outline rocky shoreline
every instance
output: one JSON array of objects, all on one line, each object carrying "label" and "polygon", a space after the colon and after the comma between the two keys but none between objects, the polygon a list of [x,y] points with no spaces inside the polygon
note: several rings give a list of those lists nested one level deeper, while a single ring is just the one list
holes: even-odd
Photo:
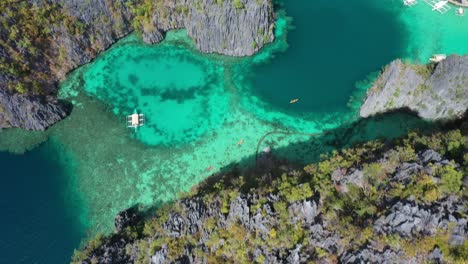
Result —
[{"label": "rocky shoreline", "polygon": [[[110,1],[102,0],[92,1],[70,0],[36,0],[32,1],[0,4],[2,23],[12,25],[0,28],[0,55],[2,70],[0,74],[0,128],[17,127],[30,130],[43,130],[66,116],[69,111],[64,105],[56,103],[57,82],[73,69],[89,62],[119,39],[136,30],[142,33],[143,40],[149,43],[156,43],[163,40],[165,32],[172,29],[186,28],[189,36],[194,39],[196,46],[204,53],[217,53],[234,56],[244,56],[251,55],[273,40],[274,12],[271,0],[226,0],[222,1],[210,0],[197,1],[193,0],[164,1],[160,0],[150,1],[140,0],[130,1],[126,0]],[[35,107],[22,107],[14,103],[19,101],[41,108],[40,114],[34,113]],[[142,19],[142,12],[149,16]],[[142,20],[139,24],[134,22]]]},{"label": "rocky shoreline", "polygon": [[222,262],[245,263],[306,263],[311,260],[320,263],[420,263],[424,262],[451,263],[466,259],[468,250],[468,227],[466,189],[468,185],[467,124],[465,120],[460,129],[438,132],[428,136],[413,133],[398,141],[387,145],[376,142],[372,142],[336,153],[317,164],[311,164],[302,169],[276,159],[267,152],[260,158],[275,165],[243,175],[226,175],[213,184],[208,182],[200,186],[187,197],[158,210],[156,217],[140,221],[134,208],[121,212],[116,218],[116,233],[107,237],[99,237],[92,241],[81,251],[76,251],[72,263],[218,263]]},{"label": "rocky shoreline", "polygon": [[460,118],[467,111],[468,105],[468,55],[462,56],[453,55],[436,64],[420,65],[405,63],[400,60],[395,60],[386,67],[368,91],[366,99],[360,110],[361,117],[365,117],[398,109],[406,108],[416,112],[420,117],[430,120],[447,120]]}]

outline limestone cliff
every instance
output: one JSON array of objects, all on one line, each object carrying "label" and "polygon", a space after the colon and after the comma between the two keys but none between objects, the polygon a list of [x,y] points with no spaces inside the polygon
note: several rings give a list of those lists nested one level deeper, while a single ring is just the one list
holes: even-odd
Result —
[{"label": "limestone cliff", "polygon": [[[241,56],[251,55],[267,43],[273,40],[274,15],[271,0],[225,0],[221,1],[209,0],[198,1],[194,0],[96,0],[92,1],[72,0],[41,0],[19,1],[7,0],[0,3],[0,69],[0,88],[1,92],[0,109],[11,109],[10,113],[0,114],[0,127],[20,127],[26,129],[45,129],[58,120],[50,117],[47,111],[39,115],[29,111],[36,108],[22,108],[19,104],[3,105],[16,100],[42,102],[53,105],[57,88],[57,81],[63,79],[69,71],[90,61],[120,38],[136,30],[142,32],[142,37],[146,42],[155,43],[162,40],[165,32],[170,29],[187,28],[188,33],[194,40],[198,48],[204,52],[215,52],[228,55]],[[61,116],[66,110],[61,104],[49,109],[51,116]],[[36,118],[48,119],[55,121],[33,120]],[[43,124],[36,126],[32,123]]]},{"label": "limestone cliff", "polygon": [[270,0],[242,1],[227,1],[203,0],[195,2],[191,0],[180,0],[170,5],[158,5],[151,17],[151,21],[150,26],[143,28],[143,32],[144,40],[151,43],[160,41],[165,31],[175,28],[186,28],[189,36],[193,38],[198,48],[203,52],[210,53],[214,52],[234,56],[240,56],[251,55],[266,44],[272,41],[274,37],[273,32],[274,19],[273,14],[273,7]]},{"label": "limestone cliff", "polygon": [[360,116],[367,117],[379,113],[402,108],[407,108],[418,113],[420,117],[431,120],[450,119],[461,117],[467,109],[468,105],[468,56],[459,56],[453,55],[437,64],[423,65],[416,65],[405,63],[400,60],[392,61],[383,71],[368,92],[367,97],[360,110]]},{"label": "limestone cliff", "polygon": [[69,103],[60,101],[52,96],[33,96],[14,94],[6,94],[6,92],[0,89],[0,128],[19,127],[23,127],[35,130],[43,130],[66,117],[72,109]]},{"label": "limestone cliff", "polygon": [[194,188],[191,194],[158,210],[156,217],[139,220],[134,208],[119,213],[115,220],[116,233],[90,241],[81,251],[76,251],[72,260],[72,264],[108,263],[305,263],[461,263],[468,258],[468,237],[466,188],[468,187],[467,124],[466,119],[459,129],[434,133],[430,136],[412,133],[402,140],[388,144],[371,142],[335,153],[323,161],[300,168],[283,161],[275,160],[271,153],[262,152],[261,161],[274,166],[260,166],[250,172],[243,172],[240,177],[236,172],[219,175]]}]

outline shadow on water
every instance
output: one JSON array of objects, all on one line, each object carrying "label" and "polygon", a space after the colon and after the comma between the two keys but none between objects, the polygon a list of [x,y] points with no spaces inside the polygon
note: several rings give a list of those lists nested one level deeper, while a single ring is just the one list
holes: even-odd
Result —
[{"label": "shadow on water", "polygon": [[[460,126],[463,120],[467,120],[467,113],[462,120],[451,122],[431,122],[421,119],[414,113],[408,110],[401,110],[390,113],[381,114],[368,118],[359,120],[325,132],[320,135],[312,136],[307,140],[302,142],[291,144],[286,147],[276,148],[272,146],[272,155],[274,156],[275,164],[282,164],[294,168],[301,169],[306,165],[320,161],[320,155],[330,153],[335,150],[340,150],[351,147],[357,144],[375,140],[381,140],[384,144],[384,149],[390,147],[389,143],[393,140],[404,136],[411,131],[417,131],[426,134],[442,129],[452,129]],[[209,177],[197,186],[197,192],[202,195],[212,193],[217,191],[214,186],[218,182],[222,181],[225,187],[235,187],[233,182],[240,176],[244,176],[245,184],[242,191],[247,191],[251,188],[258,187],[260,181],[265,181],[273,180],[279,173],[269,173],[273,170],[255,164],[256,155],[244,159],[237,163],[231,164],[225,167],[218,173]],[[150,208],[145,208],[142,212],[145,219],[153,217],[156,210],[168,204],[159,202]],[[264,175],[268,175],[266,179]]]},{"label": "shadow on water", "polygon": [[[360,119],[354,122],[346,124],[337,128],[326,131],[320,134],[311,136],[306,140],[301,142],[290,144],[286,147],[276,148],[273,146],[269,146],[272,150],[272,154],[277,161],[281,164],[286,164],[296,167],[301,168],[306,165],[320,161],[320,155],[330,153],[335,150],[340,150],[351,147],[354,145],[375,140],[379,140],[386,143],[392,140],[405,135],[409,132],[417,130],[424,133],[428,133],[440,127],[442,123],[429,122],[421,119],[414,113],[408,110],[401,110],[389,113],[381,114],[365,119]],[[222,169],[220,173],[208,178],[201,184],[206,190],[201,189],[202,193],[206,191],[211,192],[215,183],[222,179],[236,177],[243,175],[245,179],[249,180],[265,173],[263,168],[255,165],[256,155],[247,158],[238,163],[229,165]]]}]

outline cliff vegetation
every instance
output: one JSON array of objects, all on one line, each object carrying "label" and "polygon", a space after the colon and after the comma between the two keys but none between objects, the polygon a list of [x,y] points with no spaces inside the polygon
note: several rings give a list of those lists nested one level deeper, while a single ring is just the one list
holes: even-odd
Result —
[{"label": "cliff vegetation", "polygon": [[[373,141],[323,156],[321,161],[302,168],[277,161],[275,166],[267,171],[258,169],[241,175],[235,172],[209,179],[175,202],[158,209],[155,216],[141,219],[135,207],[120,213],[116,219],[116,233],[109,236],[99,236],[74,254],[72,263],[307,263],[311,262],[324,263],[420,263],[424,262],[463,263],[468,259],[467,220],[468,124],[465,120],[459,127],[426,135],[414,132],[392,143]],[[268,160],[274,157],[263,156]]]}]

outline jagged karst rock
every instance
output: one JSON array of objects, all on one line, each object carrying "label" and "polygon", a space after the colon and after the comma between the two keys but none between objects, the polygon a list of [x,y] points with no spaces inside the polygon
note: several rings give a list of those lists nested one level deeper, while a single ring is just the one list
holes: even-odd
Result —
[{"label": "jagged karst rock", "polygon": [[341,262],[346,264],[351,263],[402,263],[405,258],[401,252],[396,252],[388,248],[380,251],[370,248],[368,244],[367,247],[357,252],[347,252],[340,258]]},{"label": "jagged karst rock", "polygon": [[167,257],[168,251],[166,246],[163,246],[161,250],[157,251],[151,258],[151,264],[162,264],[167,263]]},{"label": "jagged karst rock", "polygon": [[274,26],[273,5],[271,0],[241,0],[242,7],[236,7],[234,1],[228,0],[223,1],[209,0],[201,0],[196,3],[192,0],[183,0],[176,3],[167,4],[155,10],[152,19],[153,28],[144,28],[143,39],[149,43],[154,43],[160,41],[161,32],[167,31],[171,29],[183,28],[187,28],[187,34],[195,41],[197,48],[203,52],[210,53],[217,53],[234,56],[244,56],[251,55],[268,43],[274,40],[273,28]]},{"label": "jagged karst rock", "polygon": [[340,169],[336,169],[331,175],[331,180],[335,183],[338,188],[339,192],[347,193],[348,191],[348,184],[351,184],[356,186],[360,188],[363,188],[364,184],[364,176],[363,171],[358,169],[354,169],[348,172],[345,172],[347,171]]},{"label": "jagged karst rock", "polygon": [[300,262],[300,258],[299,253],[301,249],[301,245],[296,245],[296,247],[292,250],[289,251],[289,255],[286,259],[286,263],[295,264],[299,264]]},{"label": "jagged karst rock", "polygon": [[231,202],[230,207],[229,213],[227,217],[227,221],[228,223],[232,223],[238,220],[239,221],[245,226],[249,226],[249,208],[247,199],[245,195],[242,195],[238,196]]},{"label": "jagged karst rock", "polygon": [[449,223],[453,223],[457,227],[461,225],[463,227],[455,229],[459,236],[466,237],[466,219],[459,219],[459,215],[456,212],[464,209],[463,205],[458,201],[453,200],[450,197],[442,202],[433,203],[430,207],[425,208],[417,203],[411,202],[399,202],[392,206],[388,215],[382,216],[375,221],[373,229],[375,233],[386,234],[392,234],[397,233],[402,236],[409,237],[416,234],[433,235],[438,229],[447,230]]},{"label": "jagged karst rock", "polygon": [[186,216],[188,220],[188,230],[190,234],[192,234],[198,231],[203,229],[202,224],[203,217],[206,209],[201,199],[197,197],[198,198],[191,199],[187,199],[181,202],[185,205],[187,211]]},{"label": "jagged karst rock", "polygon": [[[442,263],[445,259],[438,247],[412,255],[400,247],[388,244],[380,238],[391,236],[418,244],[418,238],[436,236],[440,240],[441,231],[448,231],[443,235],[445,242],[444,247],[462,246],[468,236],[468,225],[466,217],[466,200],[458,194],[444,194],[434,202],[420,201],[416,194],[402,200],[394,199],[383,200],[384,204],[375,217],[366,219],[365,225],[373,229],[373,236],[363,238],[359,233],[355,239],[338,225],[334,218],[341,215],[322,210],[324,203],[319,196],[299,201],[285,201],[278,189],[272,188],[257,193],[250,191],[246,193],[236,190],[236,195],[229,198],[229,211],[220,212],[226,205],[226,195],[217,193],[205,200],[203,195],[180,200],[168,214],[167,220],[158,226],[157,231],[138,240],[122,237],[123,231],[116,234],[91,253],[84,263],[91,263],[91,257],[102,263],[134,263],[141,253],[139,243],[150,245],[158,239],[163,238],[173,241],[183,241],[190,235],[190,242],[176,247],[178,254],[174,260],[174,245],[163,244],[157,251],[146,254],[150,263],[208,263],[214,252],[220,252],[228,248],[236,249],[226,232],[236,232],[236,241],[247,235],[266,242],[248,250],[249,259],[265,263],[306,263],[312,260],[318,263],[378,263],[423,263],[427,261]],[[423,172],[431,176],[432,171],[426,168],[441,166],[448,162],[444,156],[431,149],[427,149],[418,152],[410,158],[410,162],[393,164],[386,178],[390,183],[406,181],[408,175]],[[357,164],[345,169],[336,169],[328,175],[336,185],[354,185],[364,187],[369,183],[363,167]],[[387,151],[372,161],[383,164],[398,158],[394,153]],[[300,235],[300,241],[290,240],[295,235]],[[320,257],[324,252],[331,254],[327,257]],[[289,226],[282,231],[279,226]],[[285,166],[284,170],[288,171],[290,166]],[[301,227],[301,231],[297,233],[297,227]],[[345,210],[338,207],[337,211]],[[231,254],[227,259],[232,260]],[[411,176],[413,182],[415,177]]]},{"label": "jagged karst rock", "polygon": [[118,213],[116,217],[115,216],[114,224],[116,232],[118,232],[122,231],[126,227],[135,225],[140,219],[138,212],[138,210],[135,206],[130,208],[122,211]]},{"label": "jagged karst rock", "polygon": [[164,38],[164,36],[162,32],[156,29],[155,30],[146,32],[142,32],[142,38],[144,42],[151,44],[157,43],[161,42]]},{"label": "jagged karst rock", "polygon": [[420,165],[416,163],[404,163],[396,169],[396,172],[393,178],[395,180],[402,183],[409,183],[411,179],[411,176],[415,175],[423,169],[423,166]]},{"label": "jagged karst rock", "polygon": [[70,112],[72,108],[71,104],[58,100],[51,96],[32,96],[17,94],[12,94],[0,89],[0,128],[17,127],[30,130],[45,130],[52,125],[66,117]]},{"label": "jagged karst rock", "polygon": [[315,202],[316,201],[304,201],[300,202],[297,202],[290,205],[288,209],[290,214],[292,217],[291,221],[293,222],[291,223],[295,223],[298,221],[302,221],[303,223],[310,224],[314,223],[315,218],[318,214],[317,206]]},{"label": "jagged karst rock", "polygon": [[133,262],[131,258],[126,251],[126,245],[130,244],[134,242],[126,238],[118,235],[106,241],[98,248],[92,252],[90,256],[88,261],[81,262],[88,264],[94,263],[107,264],[125,264]]},{"label": "jagged karst rock", "polygon": [[[215,0],[181,0],[179,1],[158,1],[158,7],[153,10],[151,21],[153,25],[144,27],[142,34],[143,40],[149,43],[156,43],[163,40],[165,32],[172,29],[186,28],[188,34],[195,42],[197,48],[206,53],[217,53],[235,56],[245,56],[253,54],[266,44],[273,41],[274,15],[272,0],[242,0],[242,8],[236,8],[232,0],[224,0],[221,5]],[[83,28],[83,33],[77,34],[63,23],[50,26],[49,40],[47,44],[37,48],[43,56],[34,60],[38,63],[30,63],[31,71],[47,78],[39,78],[32,74],[27,77],[28,81],[37,81],[43,94],[55,97],[57,92],[57,81],[63,79],[68,72],[77,67],[89,62],[96,57],[98,53],[106,49],[120,38],[124,37],[134,30],[131,24],[134,15],[127,6],[127,0],[95,0],[91,1],[75,0],[48,0],[48,4],[58,4],[65,15],[74,18]],[[10,82],[19,83],[23,81],[5,72],[0,72],[0,128],[17,127],[32,130],[42,130],[61,120],[69,114],[62,105],[53,103],[53,100],[43,100],[35,94],[22,100],[28,105],[35,104],[34,108],[19,109],[15,102],[16,98],[12,101],[6,90]],[[11,54],[0,46],[0,60],[7,62],[11,61]],[[0,27],[0,36],[9,37],[9,27]],[[45,5],[46,0],[31,0],[29,4]],[[19,114],[2,113],[1,109],[6,109]],[[35,108],[40,109],[40,113],[36,115]]]},{"label": "jagged karst rock", "polygon": [[188,221],[184,218],[178,213],[174,213],[169,216],[169,220],[165,222],[164,227],[164,229],[168,231],[169,236],[176,238],[181,236],[186,229],[188,225]]},{"label": "jagged karst rock", "polygon": [[400,60],[396,60],[389,64],[374,83],[368,92],[364,103],[361,107],[360,112],[361,117],[367,117],[375,114],[403,108],[407,108],[418,113],[420,117],[431,120],[446,119],[451,119],[460,117],[466,112],[468,105],[468,56],[461,56],[453,55],[435,65],[435,69],[432,72],[430,66],[415,65],[411,65],[404,63]]},{"label": "jagged karst rock", "polygon": [[437,263],[443,263],[443,255],[441,251],[437,246],[433,251],[429,254],[427,259],[430,261]]},{"label": "jagged karst rock", "polygon": [[442,160],[442,156],[438,153],[435,151],[431,149],[428,149],[418,154],[420,160],[425,164],[429,163],[430,162],[441,162]]}]

